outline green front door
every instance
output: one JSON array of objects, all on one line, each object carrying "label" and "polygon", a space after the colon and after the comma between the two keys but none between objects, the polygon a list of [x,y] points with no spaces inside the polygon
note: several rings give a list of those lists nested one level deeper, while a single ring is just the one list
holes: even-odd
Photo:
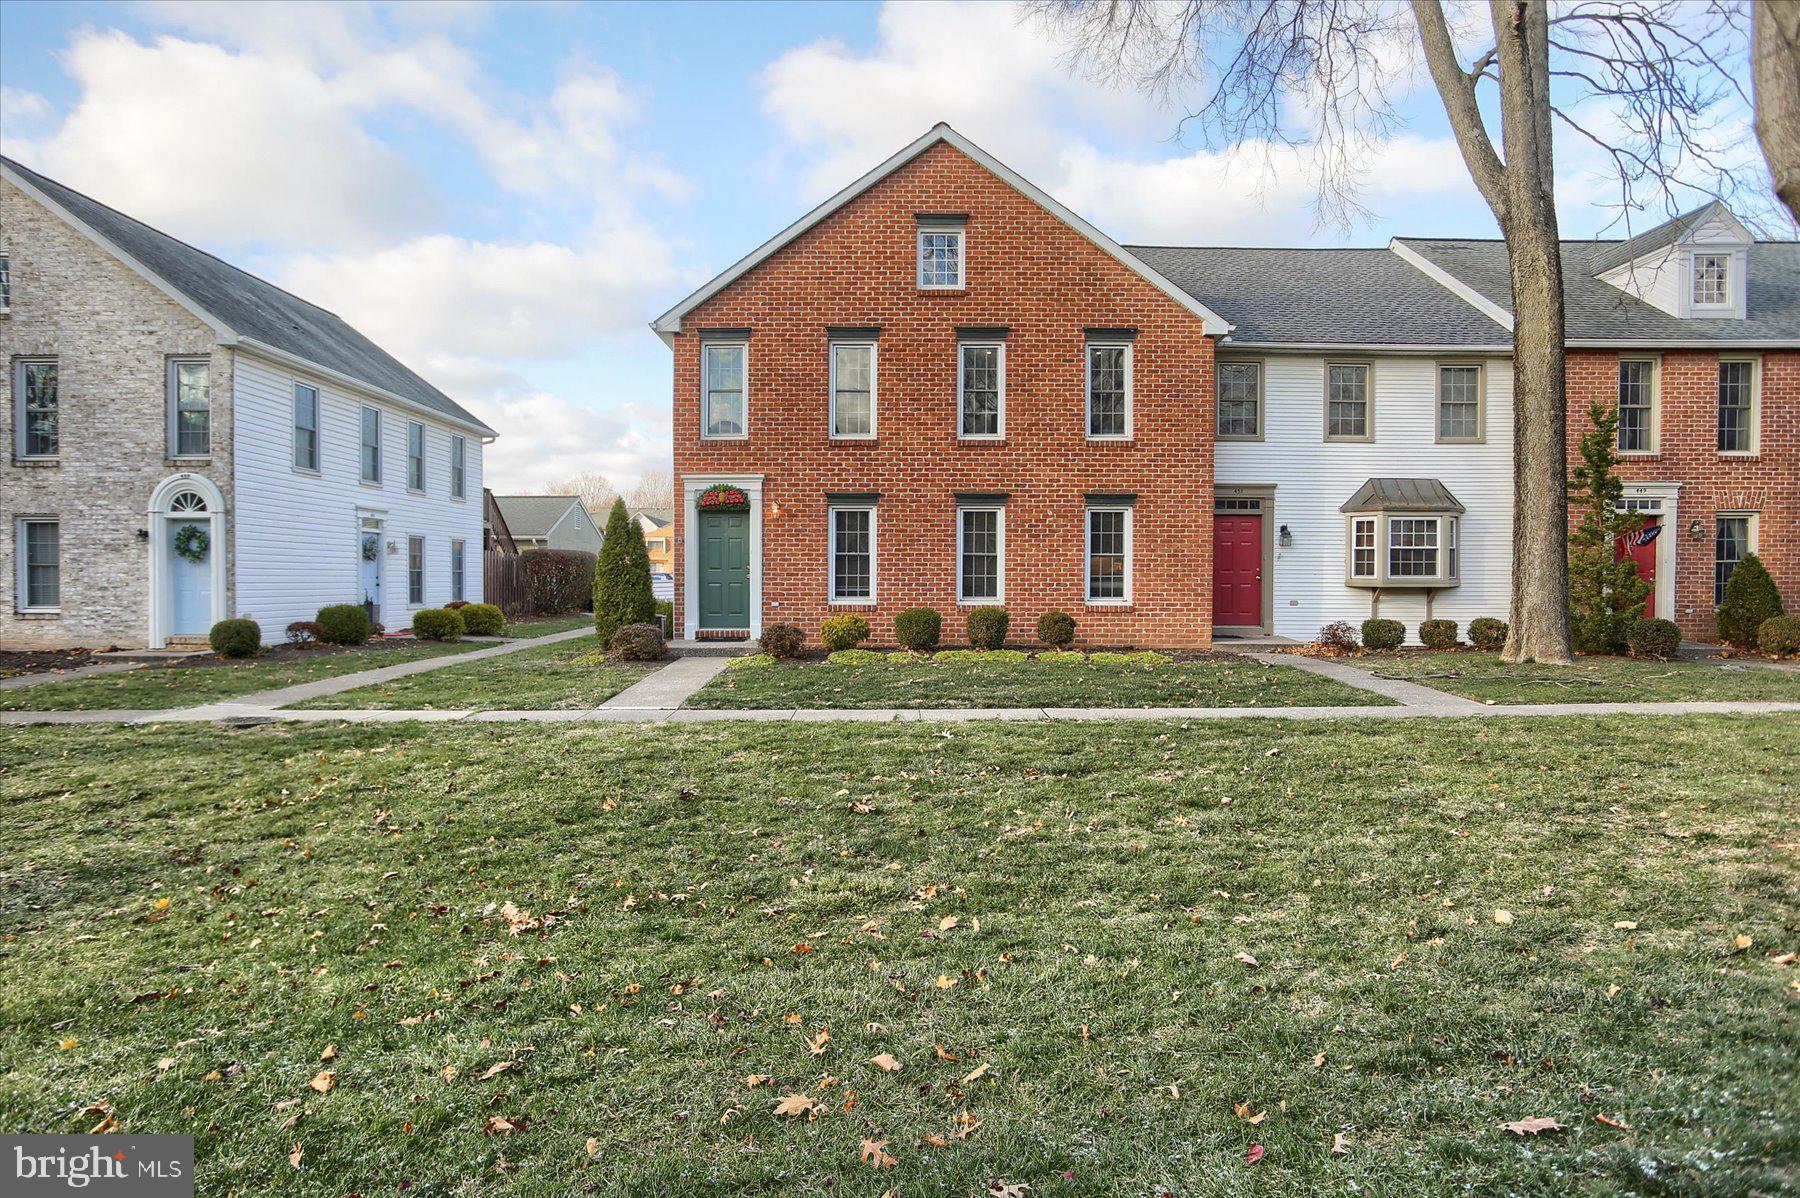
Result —
[{"label": "green front door", "polygon": [[749,514],[745,512],[702,512],[699,516],[699,629],[749,629]]}]

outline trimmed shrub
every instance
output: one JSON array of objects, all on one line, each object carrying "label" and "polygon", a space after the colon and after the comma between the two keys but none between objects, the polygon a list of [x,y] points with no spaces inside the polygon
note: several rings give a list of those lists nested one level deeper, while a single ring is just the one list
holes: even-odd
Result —
[{"label": "trimmed shrub", "polygon": [[1632,656],[1653,658],[1666,660],[1675,656],[1682,639],[1680,631],[1676,624],[1668,620],[1651,618],[1639,618],[1631,621],[1627,628],[1626,637]]},{"label": "trimmed shrub", "polygon": [[1066,649],[1073,641],[1076,631],[1076,623],[1073,617],[1067,613],[1057,610],[1052,610],[1044,613],[1036,622],[1036,635],[1041,642],[1055,649]]},{"label": "trimmed shrub", "polygon": [[595,619],[596,632],[602,643],[610,643],[614,632],[628,625],[653,622],[656,612],[649,574],[649,564],[641,525],[629,516],[622,500],[615,500],[606,523],[603,547],[593,568],[591,606]]},{"label": "trimmed shrub", "polygon": [[756,654],[733,658],[727,661],[726,669],[731,670],[760,668],[776,664],[775,659],[766,653]]},{"label": "trimmed shrub", "polygon": [[1363,621],[1361,627],[1361,640],[1365,648],[1376,650],[1391,650],[1399,647],[1404,643],[1405,635],[1404,625],[1400,621],[1388,619],[1374,618]]},{"label": "trimmed shrub", "polygon": [[1764,621],[1758,630],[1758,646],[1763,652],[1776,657],[1783,657],[1800,653],[1800,616],[1780,615]]},{"label": "trimmed shrub", "polygon": [[871,636],[871,629],[867,619],[860,615],[852,614],[843,614],[825,619],[821,624],[820,633],[821,640],[827,649],[833,652],[854,649]]},{"label": "trimmed shrub", "polygon": [[212,626],[209,635],[209,643],[214,652],[229,658],[244,658],[253,656],[259,651],[261,644],[260,626],[253,620],[241,618],[220,620]]},{"label": "trimmed shrub", "polygon": [[906,649],[923,652],[933,650],[940,642],[942,618],[939,613],[929,608],[915,608],[900,612],[895,619],[895,637],[897,642]]},{"label": "trimmed shrub", "polygon": [[597,555],[584,551],[545,549],[530,549],[520,555],[520,564],[524,579],[526,599],[531,611],[541,615],[567,611],[591,610],[592,583],[596,566]]},{"label": "trimmed shrub", "polygon": [[456,609],[463,619],[465,631],[468,635],[483,636],[497,636],[503,632],[505,624],[504,612],[497,606],[485,603],[472,603]]},{"label": "trimmed shrub", "polygon": [[1496,652],[1503,648],[1510,628],[1506,621],[1488,617],[1478,617],[1469,624],[1469,637],[1471,645],[1478,650]]},{"label": "trimmed shrub", "polygon": [[759,639],[760,646],[766,654],[778,660],[797,658],[805,646],[805,635],[800,629],[793,625],[777,623],[767,627]]},{"label": "trimmed shrub", "polygon": [[1157,666],[1172,663],[1173,659],[1166,655],[1150,650],[1138,650],[1129,652],[1111,651],[1096,652],[1089,655],[1089,661],[1095,664]]},{"label": "trimmed shrub", "polygon": [[1633,617],[1615,611],[1588,615],[1571,615],[1571,635],[1573,647],[1577,653],[1588,655],[1618,654],[1625,649],[1627,629]]},{"label": "trimmed shrub", "polygon": [[1059,649],[1038,652],[1034,660],[1041,663],[1066,665],[1085,664],[1088,659],[1088,655],[1082,652]]},{"label": "trimmed shrub", "polygon": [[1755,645],[1761,624],[1771,618],[1784,614],[1784,607],[1775,584],[1757,554],[1746,554],[1733,570],[1725,588],[1724,600],[1717,612],[1717,629],[1720,640],[1730,644],[1748,647]]},{"label": "trimmed shrub", "polygon": [[286,637],[289,644],[296,647],[324,641],[324,630],[321,625],[314,621],[296,621],[289,624],[286,629]]},{"label": "trimmed shrub", "polygon": [[976,663],[1021,662],[1029,659],[1029,654],[1021,650],[997,649],[990,650],[978,649],[954,649],[938,652],[929,659],[934,663]]},{"label": "trimmed shrub", "polygon": [[968,642],[974,649],[997,650],[1004,644],[1009,625],[1009,615],[1002,606],[981,606],[970,609],[967,618]]},{"label": "trimmed shrub", "polygon": [[659,661],[666,655],[666,645],[660,626],[653,623],[633,623],[618,629],[613,635],[610,642],[611,657],[621,661]]},{"label": "trimmed shrub", "polygon": [[414,614],[412,622],[413,635],[418,639],[438,641],[459,639],[465,631],[464,620],[459,612],[446,609],[422,609]]},{"label": "trimmed shrub", "polygon": [[1356,627],[1347,621],[1334,621],[1322,626],[1318,634],[1317,643],[1324,647],[1343,652],[1351,652],[1361,646]]},{"label": "trimmed shrub", "polygon": [[1428,648],[1442,650],[1455,648],[1458,643],[1458,625],[1456,621],[1444,619],[1433,619],[1422,622],[1419,629],[1421,642]]},{"label": "trimmed shrub", "polygon": [[878,651],[852,647],[831,652],[827,658],[828,663],[835,665],[865,665],[884,661],[886,655]]},{"label": "trimmed shrub", "polygon": [[356,604],[339,604],[322,607],[317,614],[316,622],[321,628],[320,639],[328,643],[345,646],[355,646],[363,644],[371,638],[371,621],[365,608]]}]

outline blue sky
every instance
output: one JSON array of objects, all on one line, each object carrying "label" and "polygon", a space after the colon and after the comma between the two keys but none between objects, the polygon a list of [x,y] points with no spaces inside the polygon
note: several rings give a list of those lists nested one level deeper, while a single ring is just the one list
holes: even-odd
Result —
[{"label": "blue sky", "polygon": [[[0,142],[7,154],[339,312],[504,433],[489,455],[489,483],[502,491],[538,489],[587,469],[624,483],[667,464],[669,354],[646,324],[684,294],[938,120],[945,119],[1122,241],[1212,244],[1382,244],[1392,233],[1493,236],[1493,221],[1468,182],[1434,95],[1417,77],[1401,103],[1408,127],[1370,155],[1365,219],[1348,228],[1318,226],[1305,152],[1228,156],[1176,137],[1170,110],[1069,73],[1058,46],[1004,4],[528,4],[39,3],[11,0],[0,8]],[[1592,163],[1573,147],[1558,184],[1564,235],[1593,235],[1614,219]]]}]

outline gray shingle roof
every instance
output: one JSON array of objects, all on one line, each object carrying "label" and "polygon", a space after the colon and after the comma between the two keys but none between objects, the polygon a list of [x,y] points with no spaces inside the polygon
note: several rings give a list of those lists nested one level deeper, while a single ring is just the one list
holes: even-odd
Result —
[{"label": "gray shingle roof", "polygon": [[532,495],[514,496],[494,496],[495,500],[514,538],[543,538],[572,506],[580,506],[579,498],[565,495],[543,496]]},{"label": "gray shingle roof", "polygon": [[[1702,342],[1710,340],[1741,342],[1800,340],[1800,242],[1756,242],[1748,248],[1747,319],[1679,319],[1595,277],[1600,263],[1608,260],[1622,243],[1610,241],[1564,241],[1561,247],[1565,288],[1566,336],[1573,342]],[[1488,240],[1400,238],[1404,244],[1507,311],[1511,310],[1509,261],[1504,241]]]},{"label": "gray shingle roof", "polygon": [[1597,253],[1590,261],[1590,268],[1594,274],[1602,274],[1680,241],[1688,232],[1718,210],[1730,213],[1721,202],[1714,200],[1692,211],[1675,217],[1627,240],[1614,242],[1607,248]]},{"label": "gray shingle roof", "polygon": [[1471,304],[1386,249],[1311,249],[1127,246],[1133,254],[1235,325],[1229,344],[1277,343],[1510,346],[1511,334]]},{"label": "gray shingle roof", "polygon": [[1374,477],[1367,480],[1339,510],[1347,513],[1370,512],[1462,512],[1466,510],[1440,480],[1433,478]]},{"label": "gray shingle roof", "polygon": [[634,518],[641,517],[648,519],[659,529],[672,523],[674,519],[674,512],[673,508],[653,507],[629,509],[628,514]]},{"label": "gray shingle roof", "polygon": [[490,434],[493,430],[336,315],[6,158],[0,158],[6,166],[59,206],[142,265],[172,289],[240,335],[409,400],[426,409]]}]

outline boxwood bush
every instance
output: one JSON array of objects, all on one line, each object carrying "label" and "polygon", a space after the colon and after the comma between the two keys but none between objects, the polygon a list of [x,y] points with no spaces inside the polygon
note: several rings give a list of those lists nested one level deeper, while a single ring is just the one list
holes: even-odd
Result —
[{"label": "boxwood bush", "polygon": [[212,626],[209,635],[209,643],[214,652],[229,658],[245,658],[253,656],[259,651],[261,643],[260,626],[253,620],[241,618],[220,620]]},{"label": "boxwood bush", "polygon": [[986,650],[998,649],[1004,644],[1009,625],[1009,615],[1002,606],[980,606],[970,609],[967,618],[967,632],[969,644],[975,649]]},{"label": "boxwood bush", "polygon": [[953,649],[936,653],[930,659],[934,664],[1022,662],[1029,659],[1029,654],[1021,650],[997,649],[990,650],[978,649]]},{"label": "boxwood bush", "polygon": [[1717,629],[1720,640],[1730,644],[1748,647],[1756,644],[1760,627],[1766,620],[1784,614],[1784,608],[1774,581],[1756,553],[1746,555],[1733,570],[1725,588],[1724,600],[1717,612]]},{"label": "boxwood bush", "polygon": [[1800,616],[1780,615],[1765,620],[1758,628],[1758,647],[1765,653],[1778,657],[1800,653]]},{"label": "boxwood bush", "polygon": [[1039,640],[1055,649],[1066,649],[1073,641],[1076,631],[1076,622],[1070,614],[1057,610],[1052,610],[1044,613],[1038,620],[1036,626],[1036,633]]},{"label": "boxwood bush", "polygon": [[439,609],[423,609],[415,613],[412,622],[412,629],[415,637],[422,640],[442,641],[459,639],[465,631],[464,620],[458,611]]},{"label": "boxwood bush", "polygon": [[767,655],[778,660],[797,658],[805,646],[805,634],[795,625],[778,623],[767,626],[759,639],[760,646]]},{"label": "boxwood bush", "polygon": [[938,645],[941,637],[942,618],[935,609],[920,607],[899,612],[895,620],[895,638],[900,645],[907,649],[920,652],[930,651]]},{"label": "boxwood bush", "polygon": [[827,649],[833,652],[855,648],[870,637],[871,629],[867,619],[858,614],[842,614],[825,619],[821,624],[820,633],[821,640]]},{"label": "boxwood bush", "polygon": [[1454,649],[1458,643],[1458,625],[1456,621],[1444,619],[1431,619],[1421,623],[1419,630],[1421,642],[1428,648],[1440,650]]},{"label": "boxwood bush", "polygon": [[294,621],[286,627],[286,637],[289,644],[295,646],[301,646],[325,640],[323,627],[314,621]]},{"label": "boxwood bush", "polygon": [[1626,638],[1632,656],[1665,659],[1674,658],[1682,639],[1680,631],[1676,624],[1664,619],[1641,618],[1630,621],[1627,627]]},{"label": "boxwood bush", "polygon": [[356,646],[365,643],[370,638],[371,626],[367,611],[359,604],[339,604],[322,607],[317,614],[316,622],[322,629],[321,639],[328,643],[345,646]]},{"label": "boxwood bush", "polygon": [[470,635],[483,636],[497,636],[503,632],[505,624],[504,613],[498,606],[486,603],[471,603],[455,610],[461,615],[466,633]]},{"label": "boxwood bush", "polygon": [[1615,611],[1582,615],[1571,614],[1571,640],[1576,652],[1588,655],[1620,654],[1626,647],[1626,635],[1633,616]]},{"label": "boxwood bush", "polygon": [[1509,624],[1505,621],[1488,617],[1481,617],[1471,621],[1469,628],[1469,637],[1471,645],[1478,650],[1496,652],[1503,648],[1509,631]]},{"label": "boxwood bush", "polygon": [[1040,663],[1067,665],[1083,664],[1087,662],[1089,656],[1084,652],[1059,649],[1052,649],[1037,653],[1034,660]]},{"label": "boxwood bush", "polygon": [[1379,650],[1390,650],[1400,647],[1405,641],[1405,627],[1400,621],[1380,618],[1370,618],[1361,624],[1361,637],[1364,648]]}]

